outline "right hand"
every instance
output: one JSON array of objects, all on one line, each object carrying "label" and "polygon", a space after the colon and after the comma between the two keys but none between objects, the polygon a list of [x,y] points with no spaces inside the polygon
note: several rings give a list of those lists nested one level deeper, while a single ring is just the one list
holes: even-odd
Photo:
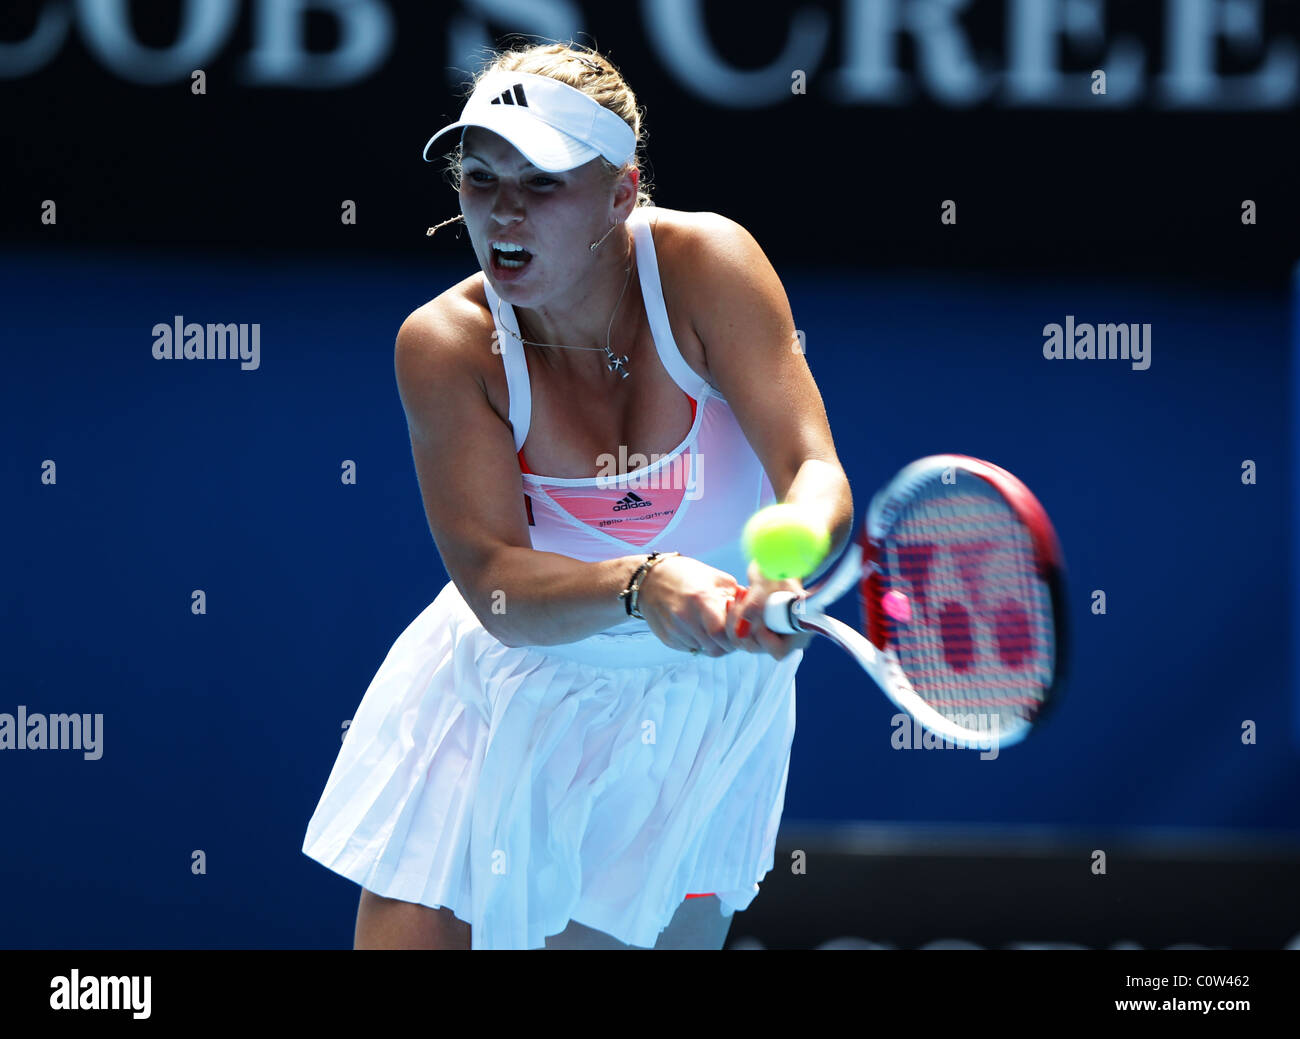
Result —
[{"label": "right hand", "polygon": [[728,608],[740,589],[732,575],[691,557],[672,556],[653,566],[643,579],[638,596],[638,609],[655,635],[669,647],[685,651],[696,649],[703,655],[718,657],[738,649],[726,632]]}]

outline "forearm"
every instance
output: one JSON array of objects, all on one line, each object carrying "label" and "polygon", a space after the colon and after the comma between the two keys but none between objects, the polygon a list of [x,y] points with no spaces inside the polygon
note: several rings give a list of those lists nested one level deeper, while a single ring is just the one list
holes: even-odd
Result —
[{"label": "forearm", "polygon": [[580,561],[564,555],[513,546],[497,552],[483,572],[475,596],[480,601],[470,604],[484,625],[498,640],[509,646],[552,645],[577,641],[629,619],[623,601],[618,596],[649,552],[595,562]]},{"label": "forearm", "polygon": [[837,557],[852,536],[853,516],[853,505],[850,486],[840,466],[817,459],[807,459],[802,463],[785,496],[784,503],[795,503],[811,512],[831,531],[831,545],[827,555],[828,561]]},{"label": "forearm", "polygon": [[[576,641],[628,620],[625,606],[618,596],[649,553],[639,553],[596,562],[584,562],[560,554],[510,546],[495,553],[481,572],[470,605],[486,629],[507,646],[546,646]],[[853,505],[848,483],[840,467],[812,458],[802,464],[783,499],[809,509],[832,532],[828,560],[836,557],[852,535]]]}]

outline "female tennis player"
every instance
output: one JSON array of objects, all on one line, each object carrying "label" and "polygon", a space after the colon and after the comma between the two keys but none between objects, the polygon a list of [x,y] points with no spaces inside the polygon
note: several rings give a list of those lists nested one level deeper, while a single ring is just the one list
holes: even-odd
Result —
[{"label": "female tennis player", "polygon": [[761,623],[766,596],[800,581],[769,582],[741,555],[740,532],[750,514],[777,500],[802,504],[832,532],[832,559],[850,536],[852,496],[779,279],[752,235],[724,216],[657,209],[640,183],[641,112],[624,79],[599,52],[554,43],[498,53],[478,77],[460,118],[428,141],[425,159],[451,153],[464,227],[481,269],[410,314],[397,335],[395,367],[428,523],[451,581],[395,642],[360,703],[305,837],[303,852],[363,887],[354,936],[356,948],[722,948],[734,911],[747,908],[772,865],[795,723],[795,673],[810,635],[776,635]]}]

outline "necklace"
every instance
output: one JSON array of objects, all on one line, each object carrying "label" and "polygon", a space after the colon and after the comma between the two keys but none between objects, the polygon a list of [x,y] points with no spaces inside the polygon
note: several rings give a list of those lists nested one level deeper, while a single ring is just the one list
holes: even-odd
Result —
[{"label": "necklace", "polygon": [[[613,323],[630,280],[630,275],[632,264],[630,255],[624,285],[611,317],[607,332],[607,341],[605,347],[584,347],[561,344],[541,343],[525,339],[512,332],[507,331],[522,344],[562,348],[604,351],[607,358],[607,370],[620,372],[621,378],[626,379],[630,374],[627,356],[617,357],[609,346]],[[498,324],[504,328],[501,318],[501,301],[498,297],[497,312]]]}]

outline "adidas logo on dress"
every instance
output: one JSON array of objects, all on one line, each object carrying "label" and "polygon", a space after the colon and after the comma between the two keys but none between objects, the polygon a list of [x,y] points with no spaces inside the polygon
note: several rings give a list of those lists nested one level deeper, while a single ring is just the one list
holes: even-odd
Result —
[{"label": "adidas logo on dress", "polygon": [[612,511],[624,511],[630,509],[648,507],[652,506],[653,502],[642,498],[633,492],[629,492],[628,494],[612,507]]}]

